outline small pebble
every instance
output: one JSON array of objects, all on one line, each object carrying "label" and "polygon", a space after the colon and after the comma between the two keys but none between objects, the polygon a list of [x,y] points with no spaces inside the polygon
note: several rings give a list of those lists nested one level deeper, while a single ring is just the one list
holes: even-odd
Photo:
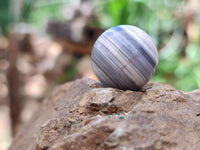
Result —
[{"label": "small pebble", "polygon": [[119,119],[124,119],[124,117],[122,116],[120,116]]}]

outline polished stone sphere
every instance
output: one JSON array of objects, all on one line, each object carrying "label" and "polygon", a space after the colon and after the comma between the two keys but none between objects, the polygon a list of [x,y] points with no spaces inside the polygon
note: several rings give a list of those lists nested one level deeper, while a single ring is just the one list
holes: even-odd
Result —
[{"label": "polished stone sphere", "polygon": [[134,26],[128,25],[118,25],[120,26],[113,27],[109,29],[102,33],[95,43],[92,52],[92,64],[93,70],[97,77],[103,85],[124,90],[138,90],[148,82],[151,78],[155,72],[158,62],[158,58],[157,49],[153,41],[149,35],[139,28]]}]

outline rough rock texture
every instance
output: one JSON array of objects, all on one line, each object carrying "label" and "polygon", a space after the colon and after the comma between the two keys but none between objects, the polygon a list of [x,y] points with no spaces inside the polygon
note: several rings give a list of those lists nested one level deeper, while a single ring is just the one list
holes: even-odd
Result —
[{"label": "rough rock texture", "polygon": [[200,150],[200,115],[200,90],[189,92],[182,92],[177,90],[171,86],[159,83],[149,83],[140,91],[125,91],[109,88],[105,88],[96,82],[87,78],[78,80],[60,86],[54,90],[54,92],[45,99],[42,106],[29,123],[24,126],[14,139],[14,140],[9,150],[81,150],[140,150],[144,149],[153,150],[166,150],[170,149],[175,150]]}]

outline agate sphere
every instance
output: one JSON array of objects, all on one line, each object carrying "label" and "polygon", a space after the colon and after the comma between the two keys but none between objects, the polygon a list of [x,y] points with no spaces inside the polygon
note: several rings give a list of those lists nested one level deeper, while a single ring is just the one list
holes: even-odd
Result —
[{"label": "agate sphere", "polygon": [[138,90],[148,82],[152,77],[155,72],[158,62],[158,56],[157,49],[151,37],[141,29],[137,27],[129,25],[120,25],[111,28],[102,33],[94,44],[91,57],[92,61],[92,67],[95,74],[102,84],[106,86],[120,89],[125,90]]}]

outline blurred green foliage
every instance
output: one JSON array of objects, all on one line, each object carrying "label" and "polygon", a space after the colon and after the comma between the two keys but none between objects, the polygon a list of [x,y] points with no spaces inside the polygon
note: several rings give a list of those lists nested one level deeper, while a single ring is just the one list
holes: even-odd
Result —
[{"label": "blurred green foliage", "polygon": [[[152,81],[162,82],[170,84],[181,90],[189,91],[200,88],[200,16],[199,11],[192,24],[191,28],[192,32],[192,37],[188,40],[185,27],[185,20],[177,17],[175,13],[179,8],[184,7],[184,1],[180,0],[157,0],[153,1],[145,0],[96,0],[90,1],[94,3],[98,19],[98,27],[107,28],[121,24],[128,24],[138,26],[147,32],[153,39],[159,50],[159,62],[156,73],[153,77]],[[13,13],[10,9],[10,4],[13,0],[0,0],[0,17],[1,27],[5,34],[7,25],[12,22],[21,21],[27,22],[39,26],[46,20],[51,19],[63,20],[61,11],[64,4],[68,4],[73,1],[67,0],[54,0],[56,1],[48,0],[22,0],[22,7],[20,15],[17,20],[13,17]],[[72,67],[72,74],[75,74]]]},{"label": "blurred green foliage", "polygon": [[[7,30],[9,25],[12,24],[19,22],[24,22],[29,23],[37,27],[37,26],[41,26],[44,21],[46,21],[49,19],[55,19],[59,20],[63,19],[60,10],[64,2],[65,1],[66,3],[70,0],[53,0],[55,1],[49,0],[0,0],[0,27],[4,35],[7,35]],[[19,4],[16,5],[14,4],[18,2]]]},{"label": "blurred green foliage", "polygon": [[[42,19],[44,24],[44,21],[48,21],[50,19],[63,21],[63,18],[61,14],[61,10],[63,3],[48,3],[48,2],[47,0],[45,5],[45,3],[41,4],[43,3],[36,3],[36,4],[33,9],[34,10],[30,12],[30,16],[28,22],[29,22],[34,25],[39,26],[41,26],[41,21]],[[44,0],[43,2],[45,2]]]},{"label": "blurred green foliage", "polygon": [[8,25],[9,25],[10,21],[11,23],[13,18],[10,8],[10,0],[0,0],[0,26],[3,34],[6,34],[6,30]]},{"label": "blurred green foliage", "polygon": [[151,2],[153,1],[143,0],[109,0],[105,1],[106,0],[99,2],[98,6],[97,7],[97,11],[100,21],[100,26],[102,27],[106,27],[106,28],[114,26],[121,24],[129,24],[137,26],[141,28],[150,34],[153,38],[157,45],[159,45],[173,32],[174,28],[179,26],[180,23],[177,20],[174,16],[173,12],[178,6],[181,2],[180,0],[168,0],[162,1],[158,0]]}]

